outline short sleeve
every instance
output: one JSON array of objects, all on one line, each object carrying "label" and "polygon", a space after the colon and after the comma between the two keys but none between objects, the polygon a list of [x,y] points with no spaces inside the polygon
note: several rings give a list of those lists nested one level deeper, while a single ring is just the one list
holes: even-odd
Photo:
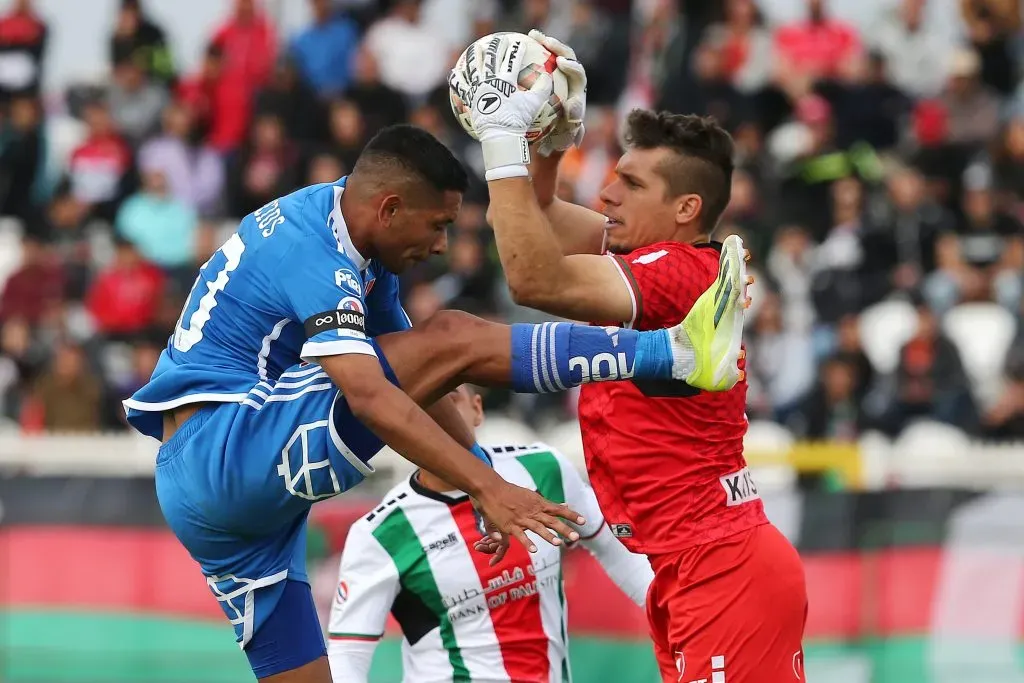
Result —
[{"label": "short sleeve", "polygon": [[411,321],[402,306],[400,298],[399,278],[391,273],[383,272],[374,279],[372,289],[366,294],[367,310],[367,333],[371,338],[390,333],[403,331],[412,327]]},{"label": "short sleeve", "polygon": [[583,479],[575,466],[562,454],[552,450],[562,474],[563,488],[565,500],[569,507],[583,515],[586,521],[583,525],[577,527],[581,536],[581,540],[585,540],[596,535],[606,524],[594,491]]},{"label": "short sleeve", "polygon": [[383,635],[388,615],[400,588],[399,576],[397,568],[385,550],[373,536],[367,523],[357,522],[350,529],[341,558],[337,588],[333,597],[329,620],[329,636],[330,640],[377,640]]},{"label": "short sleeve", "polygon": [[634,315],[628,326],[638,329],[655,329],[676,324],[684,317],[696,300],[712,283],[717,272],[718,252],[711,245],[698,247],[671,243],[659,243],[632,252],[626,255],[609,255],[616,265],[632,296]]},{"label": "short sleeve", "polygon": [[361,276],[354,264],[342,253],[314,235],[297,240],[285,254],[279,266],[277,282],[295,321],[303,323],[306,339],[300,354],[303,360],[314,361],[318,357],[354,353],[377,356],[366,332],[366,308]]}]

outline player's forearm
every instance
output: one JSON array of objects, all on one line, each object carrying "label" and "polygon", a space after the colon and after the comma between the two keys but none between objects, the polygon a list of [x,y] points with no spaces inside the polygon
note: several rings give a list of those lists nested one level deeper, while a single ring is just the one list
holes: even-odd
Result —
[{"label": "player's forearm", "polygon": [[446,395],[429,408],[427,412],[441,428],[459,444],[468,449],[477,444],[473,431],[462,417],[450,396]]},{"label": "player's forearm", "polygon": [[585,541],[584,544],[602,566],[605,572],[622,591],[639,606],[644,606],[648,589],[653,578],[653,572],[646,556],[633,553],[626,549],[611,532],[606,524],[594,537]]},{"label": "player's forearm", "polygon": [[493,227],[500,259],[514,300],[520,304],[539,307],[558,290],[559,273],[565,258],[552,230],[534,195],[529,178],[509,178],[489,182],[489,187]]},{"label": "player's forearm", "polygon": [[546,157],[534,151],[531,158],[530,171],[534,191],[538,204],[544,213],[564,255],[587,253],[600,253],[603,239],[603,218],[597,213],[557,198],[559,167],[563,153],[555,152]]},{"label": "player's forearm", "polygon": [[556,199],[557,191],[559,166],[563,153],[554,151],[550,156],[545,157],[534,149],[531,154],[531,162],[529,166],[534,192],[539,206],[546,211]]},{"label": "player's forearm", "polygon": [[479,497],[491,485],[500,480],[494,471],[452,438],[406,394],[388,382],[384,382],[373,391],[358,395],[346,394],[350,406],[356,416],[391,448],[412,462],[475,497]]}]

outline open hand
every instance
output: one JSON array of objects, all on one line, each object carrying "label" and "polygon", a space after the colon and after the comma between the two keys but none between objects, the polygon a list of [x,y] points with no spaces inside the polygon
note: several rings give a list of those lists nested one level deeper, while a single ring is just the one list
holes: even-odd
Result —
[{"label": "open hand", "polygon": [[507,550],[511,538],[515,538],[530,552],[536,552],[537,548],[525,533],[528,529],[552,545],[562,545],[560,536],[572,541],[579,540],[579,534],[569,524],[581,525],[586,522],[581,515],[568,507],[550,502],[531,490],[499,480],[492,488],[480,494],[474,501],[487,523],[487,536],[475,545],[478,550],[488,553],[494,553],[491,564],[499,563]]}]

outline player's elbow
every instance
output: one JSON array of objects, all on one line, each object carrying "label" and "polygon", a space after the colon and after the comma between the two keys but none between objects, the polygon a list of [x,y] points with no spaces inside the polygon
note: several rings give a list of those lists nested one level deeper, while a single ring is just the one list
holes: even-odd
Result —
[{"label": "player's elbow", "polygon": [[534,277],[527,276],[519,278],[509,277],[508,284],[511,298],[518,305],[543,310],[552,300],[555,288],[544,280]]}]

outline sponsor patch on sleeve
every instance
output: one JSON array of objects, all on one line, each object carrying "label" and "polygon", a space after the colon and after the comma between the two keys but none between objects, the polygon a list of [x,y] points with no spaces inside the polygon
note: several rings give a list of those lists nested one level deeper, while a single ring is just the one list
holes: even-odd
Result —
[{"label": "sponsor patch on sleeve", "polygon": [[365,315],[362,304],[356,297],[344,297],[336,310],[326,311],[315,314],[304,321],[304,329],[308,339],[327,331],[336,330],[339,335],[365,337]]}]

